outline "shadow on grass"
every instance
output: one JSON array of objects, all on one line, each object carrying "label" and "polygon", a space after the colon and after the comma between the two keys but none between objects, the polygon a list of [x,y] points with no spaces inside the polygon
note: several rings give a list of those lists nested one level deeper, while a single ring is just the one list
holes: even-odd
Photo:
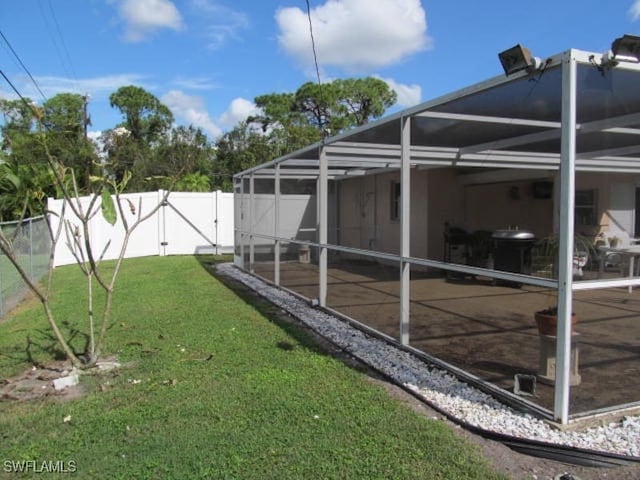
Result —
[{"label": "shadow on grass", "polygon": [[278,307],[244,284],[227,276],[219,274],[216,269],[216,265],[231,262],[234,258],[229,255],[225,256],[199,255],[196,258],[204,270],[231,290],[244,302],[251,305],[262,315],[277,326],[294,339],[297,345],[291,342],[283,341],[277,342],[275,347],[288,352],[298,347],[305,348],[315,353],[335,358],[356,371],[366,374],[370,377],[379,380],[384,379],[373,370],[328,340],[304,325],[301,321]]},{"label": "shadow on grass", "polygon": [[[2,355],[16,365],[29,365],[40,368],[46,367],[46,363],[50,361],[60,361],[67,360],[67,355],[61,347],[55,335],[47,328],[34,329],[30,334],[27,334],[23,345],[17,344],[12,347],[5,349]],[[85,333],[76,328],[71,326],[68,321],[63,321],[60,326],[69,333],[66,334],[66,340],[76,355],[85,355],[88,350],[89,344],[89,336]],[[78,349],[73,346],[84,345]]]}]

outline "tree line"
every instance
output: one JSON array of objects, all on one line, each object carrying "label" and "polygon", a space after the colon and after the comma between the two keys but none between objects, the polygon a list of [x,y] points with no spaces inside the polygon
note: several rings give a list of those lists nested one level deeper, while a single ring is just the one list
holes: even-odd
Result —
[{"label": "tree line", "polygon": [[294,92],[264,94],[254,99],[260,113],[245,120],[212,142],[200,128],[192,126],[175,126],[171,110],[151,93],[139,86],[123,86],[109,96],[110,105],[121,113],[121,122],[103,133],[98,143],[88,137],[88,128],[91,124],[87,111],[87,97],[71,93],[58,94],[39,105],[26,98],[13,100],[0,99],[0,112],[2,116],[0,155],[0,222],[43,213],[47,197],[60,197],[50,162],[51,157],[64,168],[65,174],[71,176],[69,184],[77,185],[79,195],[93,193],[96,179],[108,177],[119,184],[124,178],[127,191],[144,191],[162,189],[189,191],[231,190],[234,173],[302,148],[329,135],[333,135],[380,117],[397,99],[396,93],[382,80],[369,77],[354,79],[339,79],[323,84],[305,83]]}]

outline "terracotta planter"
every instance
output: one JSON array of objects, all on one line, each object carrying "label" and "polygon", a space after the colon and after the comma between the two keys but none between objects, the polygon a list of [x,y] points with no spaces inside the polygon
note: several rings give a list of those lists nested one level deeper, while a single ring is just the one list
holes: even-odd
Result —
[{"label": "terracotta planter", "polygon": [[[538,329],[540,335],[556,336],[557,332],[557,314],[546,313],[545,311],[538,311],[540,312],[535,312],[534,316]],[[577,317],[575,313],[571,317],[571,333],[573,333],[575,324],[577,323]]]}]

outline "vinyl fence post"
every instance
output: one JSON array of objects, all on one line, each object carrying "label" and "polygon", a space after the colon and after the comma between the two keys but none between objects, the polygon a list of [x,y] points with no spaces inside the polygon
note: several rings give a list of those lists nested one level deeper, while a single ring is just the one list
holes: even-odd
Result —
[{"label": "vinyl fence post", "polygon": [[[163,203],[158,212],[158,232],[159,256],[165,256],[166,254],[166,215],[165,211],[166,207]],[[158,201],[160,202],[164,197],[164,190],[160,189],[158,192]]]},{"label": "vinyl fence post", "polygon": [[215,254],[218,255],[220,254],[219,239],[220,210],[219,206],[220,200],[220,191],[216,190],[213,194],[215,205],[215,211],[214,209],[215,215],[214,223],[215,247]]}]

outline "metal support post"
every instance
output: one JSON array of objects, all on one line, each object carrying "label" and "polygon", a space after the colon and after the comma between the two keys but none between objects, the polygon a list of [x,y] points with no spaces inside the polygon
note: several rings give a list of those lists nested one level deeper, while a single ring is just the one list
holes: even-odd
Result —
[{"label": "metal support post", "polygon": [[411,127],[411,117],[403,117],[401,124],[401,176],[400,189],[401,193],[400,216],[400,290],[400,342],[403,346],[409,344],[410,295],[410,263],[404,260],[410,256],[410,200],[411,196],[410,183],[411,179],[410,170],[411,137],[410,133]]},{"label": "metal support post", "polygon": [[576,92],[577,64],[571,50],[564,54],[562,62],[562,110],[560,178],[561,182],[560,191],[559,266],[558,279],[558,319],[556,356],[557,360],[554,399],[554,417],[562,424],[568,424],[569,414],[571,352],[571,331],[573,264],[574,213],[576,137],[576,111],[577,107]]},{"label": "metal support post", "polygon": [[318,301],[320,306],[325,307],[327,299],[327,247],[326,247],[328,235],[327,233],[328,225],[328,162],[325,147],[321,146],[319,153],[319,176],[317,197],[319,217],[318,222],[319,231],[318,242],[320,244],[319,251],[319,294]]},{"label": "metal support post", "polygon": [[275,168],[274,187],[274,235],[275,239],[274,246],[274,283],[279,286],[280,284],[280,247],[281,249],[280,240],[280,228],[279,230],[280,222],[280,164],[276,164]]},{"label": "metal support post", "polygon": [[31,281],[35,281],[36,278],[34,270],[34,263],[33,240],[33,227],[32,218],[29,218],[28,224],[29,230],[29,257],[30,277]]},{"label": "metal support post", "polygon": [[245,249],[244,242],[245,236],[244,232],[245,212],[245,206],[244,183],[244,177],[241,176],[240,179],[239,204],[238,208],[240,208],[239,223],[236,227],[239,232],[240,250],[241,268],[246,269],[245,260]]},{"label": "metal support post", "polygon": [[255,253],[254,237],[255,207],[255,188],[254,175],[252,172],[249,177],[250,198],[249,201],[249,269],[250,273],[254,273]]}]

